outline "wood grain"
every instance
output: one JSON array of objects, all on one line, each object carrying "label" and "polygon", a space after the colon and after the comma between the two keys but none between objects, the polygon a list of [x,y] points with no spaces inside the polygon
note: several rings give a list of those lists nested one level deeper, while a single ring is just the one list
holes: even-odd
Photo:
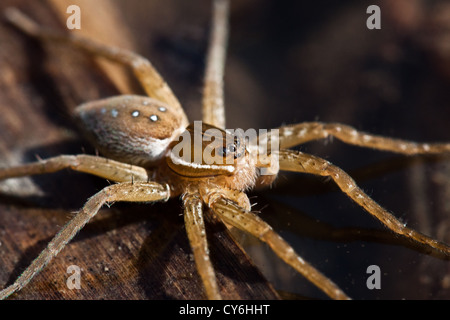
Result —
[{"label": "wood grain", "polygon": [[[201,280],[197,274],[183,225],[180,202],[174,200],[164,204],[151,205],[129,204],[115,204],[110,208],[105,207],[29,285],[11,298],[16,299],[204,299]],[[118,94],[118,89],[108,78],[102,69],[91,60],[76,52],[53,45],[43,46],[2,21],[0,25],[0,113],[0,165],[11,165],[33,161],[38,157],[45,158],[61,154],[74,154],[84,152],[96,152],[80,138],[70,116],[70,111],[82,102]],[[39,253],[50,239],[75,211],[81,207],[87,198],[109,183],[100,179],[67,171],[55,174],[21,179],[13,179],[0,183],[0,284],[10,284]],[[212,261],[216,267],[219,284],[225,299],[276,299],[278,295],[245,254],[233,241],[225,228],[211,217],[207,221]],[[51,6],[51,2],[1,1],[0,12],[10,5],[18,7],[38,22],[54,28],[64,29],[61,19],[63,5],[59,2],[60,7]],[[81,290],[69,290],[65,282],[70,275],[66,271],[71,264],[81,267]],[[128,39],[119,39],[128,32],[120,20],[108,25],[108,34],[118,42],[128,43]],[[109,19],[118,15],[111,4],[97,19]],[[83,16],[83,24],[89,25],[89,16]],[[89,36],[96,38],[96,29],[92,28]],[[89,11],[85,2],[83,11]]]}]

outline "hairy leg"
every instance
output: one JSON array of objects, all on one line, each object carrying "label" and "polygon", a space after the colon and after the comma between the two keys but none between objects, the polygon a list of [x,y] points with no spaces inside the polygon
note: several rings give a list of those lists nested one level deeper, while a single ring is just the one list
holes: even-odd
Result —
[{"label": "hairy leg", "polygon": [[166,200],[170,197],[169,187],[152,182],[147,183],[122,183],[109,186],[105,188],[90,198],[84,206],[60,231],[50,242],[48,245],[14,283],[1,291],[0,292],[0,299],[5,299],[13,293],[21,289],[50,262],[81,229],[96,215],[98,211],[105,203],[118,201],[139,202],[150,202]]},{"label": "hairy leg", "polygon": [[359,146],[409,155],[418,154],[432,154],[437,153],[450,152],[450,143],[418,143],[399,139],[395,139],[366,133],[358,131],[350,126],[336,123],[306,122],[300,124],[285,126],[279,128],[280,141],[279,142],[280,148],[285,149],[314,140],[323,139],[332,136],[346,143]]},{"label": "hairy leg", "polygon": [[12,167],[0,168],[0,180],[17,177],[21,177],[31,175],[50,173],[69,168],[76,171],[88,173],[116,182],[130,182],[135,181],[146,182],[149,180],[147,172],[144,168],[123,163],[101,157],[88,155],[63,155],[36,162]]},{"label": "hairy leg", "polygon": [[193,193],[187,193],[183,196],[184,208],[184,217],[186,229],[198,271],[202,279],[208,299],[220,300],[221,298],[216,279],[214,269],[210,260],[203,215],[202,201],[199,194]]},{"label": "hairy leg", "polygon": [[392,231],[405,237],[417,242],[430,249],[435,250],[437,254],[450,260],[450,247],[447,245],[420,233],[408,227],[376,202],[361,190],[350,176],[341,169],[337,167],[325,160],[315,156],[291,150],[280,150],[279,155],[280,170],[299,172],[323,176],[327,176],[334,180],[338,187],[353,200]]},{"label": "hairy leg", "polygon": [[210,38],[206,70],[204,82],[203,99],[203,121],[208,124],[224,129],[225,127],[225,118],[223,84],[226,46],[228,26],[227,23],[229,5],[228,0],[215,0],[213,3],[213,23]]},{"label": "hairy leg", "polygon": [[226,223],[249,233],[268,244],[275,253],[283,260],[315,285],[330,297],[334,299],[349,299],[347,295],[335,284],[329,279],[300,257],[287,242],[280,237],[270,226],[255,214],[240,207],[233,201],[228,200],[221,197],[215,197],[210,200],[210,205],[214,212]]},{"label": "hairy leg", "polygon": [[27,34],[42,40],[58,42],[70,45],[94,56],[99,56],[131,68],[135,75],[147,94],[149,96],[167,104],[173,108],[183,122],[186,127],[188,123],[187,118],[178,100],[168,85],[150,62],[145,58],[132,52],[119,48],[107,46],[76,35],[72,33],[67,34],[39,26],[33,21],[15,8],[10,8],[5,11],[5,15],[8,21]]}]

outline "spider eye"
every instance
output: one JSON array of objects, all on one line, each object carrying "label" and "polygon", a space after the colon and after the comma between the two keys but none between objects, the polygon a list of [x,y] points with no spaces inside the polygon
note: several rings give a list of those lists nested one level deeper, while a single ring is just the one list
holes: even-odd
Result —
[{"label": "spider eye", "polygon": [[233,144],[229,144],[227,148],[228,152],[232,152],[232,153],[236,152],[237,149],[235,145]]},{"label": "spider eye", "polygon": [[216,151],[219,156],[226,157],[228,152],[228,149],[225,147],[218,147],[216,150]]},{"label": "spider eye", "polygon": [[236,159],[241,157],[242,155],[242,153],[238,151],[240,144],[239,140],[233,144],[230,144],[226,147],[220,147],[216,149],[216,153],[220,156],[225,157],[230,156],[228,155],[233,154],[233,158]]}]

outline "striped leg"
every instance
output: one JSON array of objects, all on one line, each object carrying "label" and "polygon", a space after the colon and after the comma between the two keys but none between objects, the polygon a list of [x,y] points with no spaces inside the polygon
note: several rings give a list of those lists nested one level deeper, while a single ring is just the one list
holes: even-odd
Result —
[{"label": "striped leg", "polygon": [[184,217],[186,230],[194,256],[197,268],[198,271],[202,279],[208,299],[220,300],[221,298],[216,279],[214,270],[210,260],[203,215],[202,201],[198,194],[187,193],[183,197],[185,212]]},{"label": "striped leg", "polygon": [[116,182],[126,182],[139,181],[144,182],[148,181],[148,176],[147,171],[143,168],[96,156],[86,155],[63,155],[32,163],[12,167],[0,168],[0,180],[31,175],[50,173],[69,168],[75,171],[83,172],[95,175]]},{"label": "striped leg", "polygon": [[213,3],[213,24],[210,39],[206,70],[204,82],[203,101],[203,121],[208,124],[224,129],[225,127],[225,118],[223,84],[224,68],[225,62],[226,46],[228,26],[227,24],[228,8],[229,5],[228,0],[215,0]]},{"label": "striped leg", "polygon": [[418,154],[433,154],[437,153],[450,152],[450,143],[419,143],[398,139],[396,139],[374,135],[358,131],[351,126],[335,123],[328,124],[319,122],[307,122],[294,125],[284,126],[279,128],[280,140],[280,148],[285,149],[314,140],[323,139],[332,136],[346,143],[359,146],[409,155]]},{"label": "striped leg", "polygon": [[281,150],[279,153],[280,170],[299,172],[330,177],[337,184],[339,188],[358,204],[388,228],[394,232],[442,254],[446,257],[450,259],[450,247],[447,245],[431,238],[407,227],[390,213],[382,207],[361,190],[350,176],[341,169],[333,165],[329,162],[321,158],[295,151],[289,150]]},{"label": "striped leg", "polygon": [[187,126],[188,122],[187,118],[178,100],[168,85],[149,61],[143,57],[132,52],[119,48],[107,46],[76,35],[72,33],[64,33],[38,26],[35,22],[16,9],[10,7],[5,13],[6,18],[19,29],[29,35],[43,40],[59,42],[70,45],[85,52],[94,56],[99,56],[128,67],[132,70],[148,96],[156,99],[167,104],[168,106],[172,107],[174,112],[177,113],[183,124]]},{"label": "striped leg", "polygon": [[212,209],[224,222],[249,233],[268,244],[275,253],[284,261],[310,281],[330,297],[334,299],[349,299],[347,295],[335,284],[312,266],[301,258],[286,241],[281,238],[270,226],[255,214],[240,207],[235,202],[219,197],[214,198],[209,201]]},{"label": "striped leg", "polygon": [[0,299],[4,299],[22,288],[47,265],[84,226],[87,223],[96,215],[98,211],[105,203],[118,201],[139,202],[150,202],[166,200],[169,198],[170,194],[168,186],[164,186],[153,182],[147,183],[122,183],[109,186],[105,188],[89,199],[85,205],[60,231],[51,241],[48,245],[14,283],[1,291],[0,292]]}]

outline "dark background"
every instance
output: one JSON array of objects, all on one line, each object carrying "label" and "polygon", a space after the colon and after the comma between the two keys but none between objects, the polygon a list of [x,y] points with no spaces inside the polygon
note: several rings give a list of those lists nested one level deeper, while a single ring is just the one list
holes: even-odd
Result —
[{"label": "dark background", "polygon": [[[448,141],[450,120],[448,70],[450,51],[445,51],[445,42],[449,40],[450,10],[444,1],[307,1],[234,1],[232,6],[229,51],[226,73],[227,126],[245,128],[272,128],[285,124],[306,121],[342,122],[371,133],[419,141]],[[292,242],[300,253],[336,282],[353,297],[368,299],[433,299],[449,297],[449,264],[402,247],[363,241],[364,237],[348,235],[349,240],[339,241],[340,236],[330,236],[328,226],[339,228],[355,227],[379,229],[379,224],[344,196],[323,179],[281,174],[275,188],[259,194],[255,200],[265,219],[278,228],[282,235]],[[336,140],[308,144],[300,150],[322,156],[351,173],[355,172],[357,180],[369,194],[413,228],[448,242],[449,210],[448,160],[437,161],[421,158],[408,158],[347,146]],[[138,8],[131,4],[123,10],[136,35],[143,20],[147,21],[149,30],[162,28],[161,34],[139,34],[139,45],[161,70],[184,104],[191,119],[199,119],[203,55],[205,48],[208,9],[201,0],[182,4],[178,1],[163,2],[166,9]],[[305,281],[271,255],[264,257],[257,256],[270,278],[280,289],[305,295]],[[369,291],[365,285],[367,267],[373,263],[381,267],[382,276],[381,290]],[[366,29],[366,8],[377,3],[381,8],[382,30]]]},{"label": "dark background", "polygon": [[[231,11],[229,53],[227,57],[225,98],[227,110],[227,128],[273,128],[281,125],[306,121],[341,122],[371,133],[424,142],[449,141],[450,107],[449,73],[450,67],[450,6],[444,1],[306,1],[245,0],[232,2]],[[328,276],[354,299],[448,299],[450,295],[450,266],[448,262],[424,254],[398,240],[335,188],[332,182],[322,178],[282,173],[273,188],[250,194],[252,202],[257,202],[254,208],[292,244],[300,255]],[[300,147],[302,151],[322,156],[350,173],[367,193],[411,227],[450,244],[450,169],[448,157],[404,157],[345,145],[337,140],[311,143]],[[202,0],[138,1],[113,1],[119,7],[121,28],[128,35],[126,44],[151,60],[178,96],[191,120],[200,119],[201,88],[210,14],[209,2]],[[7,130],[0,128],[5,150],[17,156],[3,160],[32,161],[37,149],[42,157],[65,153],[79,153],[81,148],[89,148],[76,139],[76,131],[69,117],[46,106],[43,117],[47,117],[59,128],[69,128],[62,137],[58,134],[45,138],[45,129],[30,140],[13,130],[12,120],[4,120]],[[291,298],[307,297],[323,298],[322,294],[253,239],[246,238],[246,249],[275,288]],[[47,193],[56,179],[41,180],[39,189],[47,195],[37,202],[57,208],[64,206],[77,209],[94,189],[78,188],[66,180],[53,195]],[[381,7],[382,30],[366,29],[366,8],[376,3]],[[367,266],[377,264],[382,272],[381,290],[367,290]],[[65,110],[73,108],[73,104],[114,91],[106,85],[106,89],[91,89],[94,93],[67,94],[72,98]],[[103,9],[101,1],[89,8],[91,18],[101,21]],[[61,101],[65,102],[69,84],[62,87],[55,84]],[[54,91],[47,92],[31,87],[42,94],[42,99],[54,99]],[[75,200],[67,196],[63,188],[80,191]],[[111,39],[116,36],[114,27],[105,23],[104,30],[111,28]],[[90,186],[93,180],[81,180],[78,186]],[[70,137],[70,144],[56,143]],[[89,33],[82,19],[82,31]],[[140,226],[143,222],[138,219],[131,222]],[[173,211],[179,210],[179,205],[172,204]],[[56,175],[63,181],[66,173]],[[120,210],[110,213],[120,217]],[[41,148],[50,144],[55,147]]]}]

